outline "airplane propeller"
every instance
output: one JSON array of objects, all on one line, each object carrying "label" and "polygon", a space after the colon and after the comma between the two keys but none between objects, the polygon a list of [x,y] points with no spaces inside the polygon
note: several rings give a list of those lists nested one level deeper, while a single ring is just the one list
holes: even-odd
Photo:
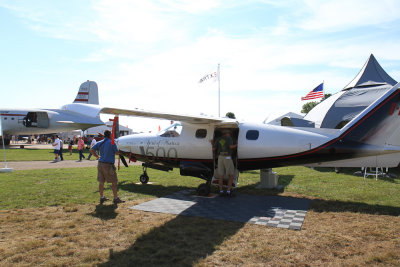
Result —
[{"label": "airplane propeller", "polygon": [[[119,118],[117,114],[114,118],[115,119],[110,119],[108,120],[113,121],[112,129],[112,133],[111,140],[112,144],[115,144],[115,138],[118,138],[119,136]],[[124,166],[127,167],[128,167],[128,165],[124,157],[125,156],[123,156],[119,154],[118,169],[119,171],[120,165],[120,160],[121,160]]]},{"label": "airplane propeller", "polygon": [[119,154],[119,158],[120,158],[122,162],[125,167],[128,167],[128,165],[124,156],[120,155]]}]

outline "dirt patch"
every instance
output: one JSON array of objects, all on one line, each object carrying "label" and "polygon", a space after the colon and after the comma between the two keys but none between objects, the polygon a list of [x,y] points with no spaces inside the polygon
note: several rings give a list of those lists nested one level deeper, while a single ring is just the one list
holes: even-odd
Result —
[{"label": "dirt patch", "polygon": [[308,212],[302,231],[296,231],[255,225],[139,211],[127,208],[142,201],[128,202],[117,207],[113,205],[98,206],[86,205],[0,211],[0,266],[21,265],[46,265],[91,266],[99,264],[103,266],[264,266],[325,266],[400,266],[400,236],[400,217],[346,212]]}]

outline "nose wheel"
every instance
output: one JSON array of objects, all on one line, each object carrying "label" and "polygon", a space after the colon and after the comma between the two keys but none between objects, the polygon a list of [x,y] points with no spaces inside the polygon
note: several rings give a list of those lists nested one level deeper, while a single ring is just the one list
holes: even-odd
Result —
[{"label": "nose wheel", "polygon": [[199,185],[196,191],[197,193],[197,195],[202,196],[208,196],[210,194],[211,188],[211,182],[209,181],[205,182],[207,183],[203,183]]},{"label": "nose wheel", "polygon": [[143,167],[143,173],[140,177],[140,182],[143,184],[147,184],[149,180],[149,177],[147,173],[147,167]]}]

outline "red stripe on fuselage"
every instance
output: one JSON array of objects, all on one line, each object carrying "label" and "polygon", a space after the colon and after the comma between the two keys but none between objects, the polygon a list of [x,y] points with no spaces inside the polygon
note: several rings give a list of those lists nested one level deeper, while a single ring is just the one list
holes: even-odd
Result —
[{"label": "red stripe on fuselage", "polygon": [[26,116],[26,114],[0,114],[2,116]]}]

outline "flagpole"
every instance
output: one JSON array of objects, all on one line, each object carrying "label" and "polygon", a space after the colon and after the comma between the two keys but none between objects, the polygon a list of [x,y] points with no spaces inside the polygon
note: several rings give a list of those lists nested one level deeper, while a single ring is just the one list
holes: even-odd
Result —
[{"label": "flagpole", "polygon": [[218,117],[220,117],[220,63],[218,63],[217,75],[218,83]]}]

